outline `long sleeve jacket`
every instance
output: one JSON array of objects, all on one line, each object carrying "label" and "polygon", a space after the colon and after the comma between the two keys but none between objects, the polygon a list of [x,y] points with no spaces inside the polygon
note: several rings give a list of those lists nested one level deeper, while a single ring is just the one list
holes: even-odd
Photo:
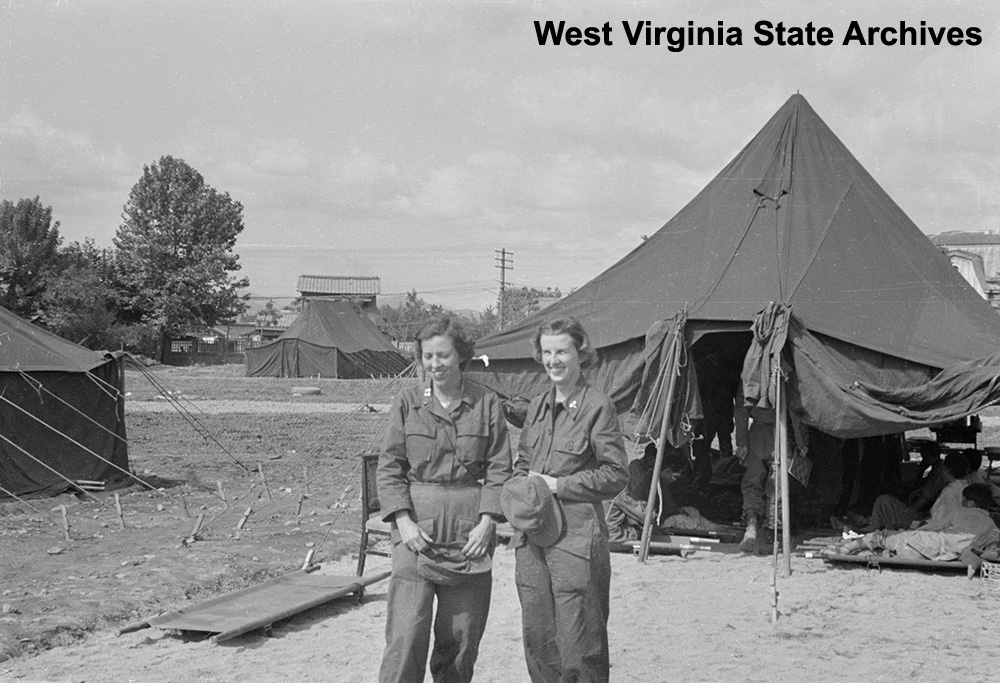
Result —
[{"label": "long sleeve jacket", "polygon": [[481,485],[480,512],[501,516],[500,491],[511,473],[511,454],[507,427],[498,398],[494,393],[474,384],[464,382],[461,404],[453,410],[445,410],[434,396],[429,379],[421,386],[402,391],[393,402],[376,477],[378,492],[384,520],[390,521],[397,511],[414,509],[410,494],[410,483]]},{"label": "long sleeve jacket", "polygon": [[565,502],[598,502],[612,498],[624,488],[628,481],[627,458],[616,412],[610,398],[590,387],[583,378],[564,403],[568,419],[558,422],[553,418],[556,405],[554,388],[536,397],[530,402],[519,444],[515,472],[524,475],[530,470],[558,478],[556,497]]},{"label": "long sleeve jacket", "polygon": [[[582,377],[580,382],[566,399],[563,406],[557,407],[554,389],[535,397],[529,405],[515,464],[515,476],[526,475],[530,470],[557,478],[556,497],[565,520],[565,535],[555,544],[558,548],[589,559],[595,538],[606,538],[607,532],[601,501],[610,499],[623,490],[628,481],[627,457],[614,405],[604,394],[591,388]],[[555,420],[555,410],[566,411],[565,416]],[[520,534],[515,534],[514,547],[523,542]]]}]

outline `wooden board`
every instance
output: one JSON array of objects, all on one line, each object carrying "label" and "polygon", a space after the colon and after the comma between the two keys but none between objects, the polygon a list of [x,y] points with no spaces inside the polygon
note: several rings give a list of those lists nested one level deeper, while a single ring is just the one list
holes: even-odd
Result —
[{"label": "wooden board", "polygon": [[365,587],[389,577],[390,572],[364,577],[322,575],[299,570],[244,589],[219,596],[184,609],[166,613],[120,630],[118,635],[150,627],[166,630],[193,631],[217,634],[210,639],[214,642],[221,642],[256,629],[261,628],[309,609],[342,597],[363,592]]}]

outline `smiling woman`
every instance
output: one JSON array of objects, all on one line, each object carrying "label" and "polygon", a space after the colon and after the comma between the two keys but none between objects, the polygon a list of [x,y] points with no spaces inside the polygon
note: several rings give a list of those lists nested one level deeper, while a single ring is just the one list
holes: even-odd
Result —
[{"label": "smiling woman", "polygon": [[500,490],[512,472],[509,439],[498,396],[487,390],[462,380],[461,365],[471,359],[475,348],[463,328],[453,319],[444,315],[426,322],[416,335],[417,354],[426,378],[421,386],[402,391],[393,403],[377,473],[378,494],[386,521],[392,521],[392,572],[387,601],[386,643],[379,678],[382,683],[423,680],[432,628],[435,640],[430,666],[434,680],[471,681],[489,611],[492,588],[492,559],[496,541],[496,519],[501,515]]},{"label": "smiling woman", "polygon": [[[615,497],[628,481],[627,460],[616,411],[609,397],[588,385],[580,370],[597,359],[584,327],[574,318],[558,318],[542,323],[534,338],[535,358],[542,363],[554,387],[531,400],[518,447],[514,477],[538,477],[550,489],[563,524],[557,539],[531,537],[529,528],[518,529],[510,542],[516,553],[516,582],[521,603],[525,660],[532,682],[567,680],[607,682],[610,668],[607,627],[610,610],[610,559],[603,501]],[[515,516],[507,514],[513,526]]]}]

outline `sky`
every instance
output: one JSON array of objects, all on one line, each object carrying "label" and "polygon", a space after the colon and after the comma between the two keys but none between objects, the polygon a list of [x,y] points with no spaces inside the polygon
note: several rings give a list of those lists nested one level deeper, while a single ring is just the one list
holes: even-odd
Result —
[{"label": "sky", "polygon": [[[535,2],[127,0],[6,0],[0,7],[0,200],[39,197],[59,223],[64,243],[89,239],[110,249],[127,197],[146,166],[167,155],[185,159],[211,186],[242,204],[245,227],[236,244],[254,308],[295,295],[298,274],[380,276],[383,301],[392,302],[409,290],[454,310],[477,310],[495,304],[500,285],[495,250],[513,252],[505,278],[511,286],[558,287],[565,293],[597,276],[662,226],[728,163],[789,97],[798,91],[907,214],[927,235],[949,230],[1000,231],[1000,5],[994,1],[785,1]],[[842,45],[852,20],[862,27],[930,27],[979,28],[980,45]],[[740,29],[743,45],[629,45],[623,23]],[[612,45],[539,45],[534,22],[550,20],[582,28],[609,25]],[[832,45],[756,45],[755,25],[762,20],[789,27],[830,27]]]}]

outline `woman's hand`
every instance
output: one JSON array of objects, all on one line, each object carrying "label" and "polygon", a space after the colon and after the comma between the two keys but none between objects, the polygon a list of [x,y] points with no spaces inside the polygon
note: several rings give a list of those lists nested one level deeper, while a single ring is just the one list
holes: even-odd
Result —
[{"label": "woman's hand", "polygon": [[395,520],[402,541],[412,552],[420,552],[428,547],[432,542],[431,537],[411,518],[409,510],[401,510],[396,513]]},{"label": "woman's hand", "polygon": [[468,541],[462,549],[462,553],[467,557],[471,559],[477,559],[482,557],[486,554],[493,537],[494,532],[496,527],[496,523],[490,515],[485,513],[481,515],[480,520],[476,527],[470,532]]},{"label": "woman's hand", "polygon": [[557,478],[537,472],[533,471],[529,471],[529,476],[534,476],[541,477],[546,484],[553,495],[557,495]]}]

